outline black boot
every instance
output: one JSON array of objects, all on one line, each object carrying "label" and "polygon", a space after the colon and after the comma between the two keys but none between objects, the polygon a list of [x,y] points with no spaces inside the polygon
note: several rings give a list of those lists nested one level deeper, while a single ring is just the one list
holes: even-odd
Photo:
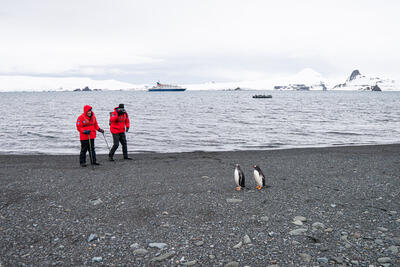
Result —
[{"label": "black boot", "polygon": [[109,161],[116,161],[112,158],[114,157],[109,157]]},{"label": "black boot", "polygon": [[91,165],[102,165],[99,163],[95,162]]},{"label": "black boot", "polygon": [[82,167],[86,167],[88,165],[85,163],[81,163],[80,166]]},{"label": "black boot", "polygon": [[126,157],[124,157],[124,160],[132,160],[132,158]]}]

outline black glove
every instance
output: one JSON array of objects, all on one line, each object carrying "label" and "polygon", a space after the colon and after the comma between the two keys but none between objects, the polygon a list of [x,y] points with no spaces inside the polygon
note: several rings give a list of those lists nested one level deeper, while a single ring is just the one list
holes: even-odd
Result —
[{"label": "black glove", "polygon": [[127,127],[126,130],[127,133],[129,131],[129,127]]},{"label": "black glove", "polygon": [[104,133],[104,130],[100,128],[99,129],[98,131],[102,133]]},{"label": "black glove", "polygon": [[90,130],[84,130],[83,133],[88,135],[92,132]]}]

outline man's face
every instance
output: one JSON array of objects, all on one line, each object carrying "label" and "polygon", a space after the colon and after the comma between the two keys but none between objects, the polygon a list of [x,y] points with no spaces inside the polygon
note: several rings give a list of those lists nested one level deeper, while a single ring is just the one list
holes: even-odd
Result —
[{"label": "man's face", "polygon": [[90,110],[87,112],[87,116],[91,116],[92,114],[92,110]]}]

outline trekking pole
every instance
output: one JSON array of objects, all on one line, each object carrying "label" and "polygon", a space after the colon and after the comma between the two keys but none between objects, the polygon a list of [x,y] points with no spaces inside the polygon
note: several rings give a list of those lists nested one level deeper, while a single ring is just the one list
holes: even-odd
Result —
[{"label": "trekking pole", "polygon": [[106,143],[107,147],[110,153],[110,151],[111,151],[107,140],[105,136],[104,132],[102,133]]},{"label": "trekking pole", "polygon": [[89,148],[89,155],[92,168],[93,170],[94,168],[93,162],[92,147],[90,138],[90,134],[88,134]]}]

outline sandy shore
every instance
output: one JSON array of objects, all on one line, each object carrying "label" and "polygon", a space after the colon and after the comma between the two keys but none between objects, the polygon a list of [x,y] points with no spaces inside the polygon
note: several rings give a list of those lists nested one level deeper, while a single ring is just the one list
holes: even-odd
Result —
[{"label": "sandy shore", "polygon": [[[104,154],[99,156],[100,167],[79,168],[78,154],[73,156],[28,156],[0,155],[0,266],[98,265],[159,266],[247,266],[329,266],[333,265],[376,266],[400,266],[400,145],[373,146],[209,153],[143,154],[131,155],[134,160],[124,162],[119,154],[115,163],[106,161]],[[246,174],[247,189],[236,193],[233,178],[234,163],[239,163]],[[259,164],[267,177],[267,187],[260,191],[256,190],[251,168],[251,164]],[[296,216],[305,217],[294,220]]]}]

